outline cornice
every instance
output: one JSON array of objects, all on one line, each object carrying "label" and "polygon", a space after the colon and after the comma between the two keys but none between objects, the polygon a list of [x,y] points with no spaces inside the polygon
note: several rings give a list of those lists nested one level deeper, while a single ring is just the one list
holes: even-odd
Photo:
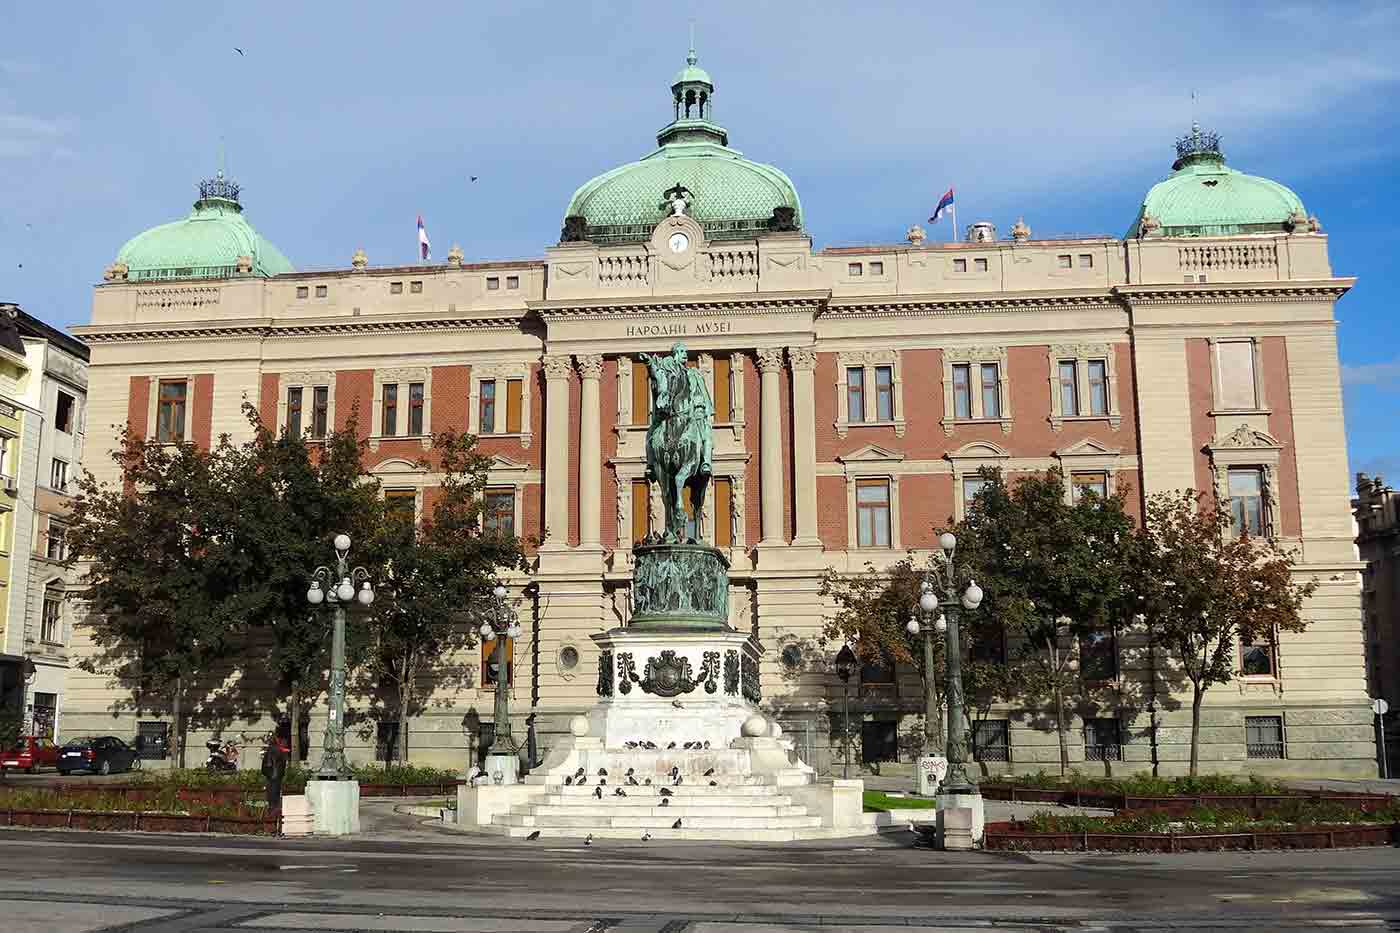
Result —
[{"label": "cornice", "polygon": [[154,340],[269,339],[300,336],[374,334],[405,332],[465,332],[495,329],[519,329],[527,318],[523,316],[479,316],[475,317],[364,318],[359,317],[296,321],[275,321],[187,322],[179,324],[89,325],[74,328],[74,333],[89,343],[141,342]]},{"label": "cornice", "polygon": [[826,289],[800,292],[746,293],[730,296],[666,296],[635,300],[619,299],[612,296],[577,300],[547,300],[527,302],[527,308],[546,319],[585,317],[678,317],[702,314],[770,314],[819,313],[831,295]]},{"label": "cornice", "polygon": [[1173,284],[1147,285],[1122,285],[1114,287],[1113,292],[1123,300],[1135,306],[1163,305],[1237,304],[1261,302],[1300,302],[1335,301],[1346,293],[1357,281],[1354,277],[1317,280],[1284,281],[1267,283],[1232,283],[1202,284],[1185,286]]},{"label": "cornice", "polygon": [[1100,310],[1123,311],[1122,302],[1109,292],[1097,290],[1012,296],[987,294],[977,294],[846,297],[831,299],[822,317],[827,318],[884,318],[958,316],[973,314],[1008,313],[1031,313],[1073,310]]}]

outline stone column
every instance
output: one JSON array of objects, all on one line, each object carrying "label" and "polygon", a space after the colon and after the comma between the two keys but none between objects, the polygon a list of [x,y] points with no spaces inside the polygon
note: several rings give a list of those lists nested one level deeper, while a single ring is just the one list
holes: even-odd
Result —
[{"label": "stone column", "polygon": [[580,512],[580,546],[594,550],[601,547],[600,521],[601,503],[601,462],[602,458],[599,393],[603,362],[602,355],[581,355],[576,358],[581,376],[581,412],[579,466]]},{"label": "stone column", "polygon": [[795,496],[795,536],[793,544],[797,546],[820,546],[817,519],[816,446],[814,373],[816,362],[816,351],[811,347],[788,347],[788,356],[792,372],[793,444]]},{"label": "stone column", "polygon": [[783,506],[783,471],[781,421],[780,377],[783,366],[783,349],[779,347],[757,349],[757,360],[761,375],[760,410],[761,488],[761,546],[784,544]]},{"label": "stone column", "polygon": [[569,381],[572,371],[572,361],[568,355],[544,355],[543,363],[546,379],[545,411],[546,465],[544,514],[545,520],[545,539],[542,547],[550,549],[568,548],[569,516],[569,448],[570,444],[569,403]]}]

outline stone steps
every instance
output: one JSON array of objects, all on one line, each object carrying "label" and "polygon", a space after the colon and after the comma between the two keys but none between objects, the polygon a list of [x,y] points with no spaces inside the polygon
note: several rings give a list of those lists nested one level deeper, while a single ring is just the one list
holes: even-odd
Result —
[{"label": "stone steps", "polygon": [[820,816],[791,816],[737,817],[732,815],[694,816],[681,816],[668,810],[661,815],[613,815],[609,816],[512,814],[498,815],[493,822],[498,827],[573,829],[577,835],[608,829],[634,829],[638,831],[664,829],[670,829],[677,818],[683,819],[683,828],[719,830],[780,829],[798,829],[821,828]]},{"label": "stone steps", "polygon": [[[599,826],[590,832],[597,839],[611,839],[640,840],[643,833],[650,833],[653,842],[660,844],[670,841],[687,841],[725,843],[744,842],[787,842],[800,840],[845,838],[855,835],[866,835],[861,831],[823,827],[764,829],[725,829],[685,827],[673,830],[668,823],[665,829],[616,828]],[[512,826],[494,824],[480,827],[481,831],[510,837],[523,838],[538,830],[541,840],[550,839],[568,840],[575,844],[588,833],[572,828]]]},{"label": "stone steps", "polygon": [[647,815],[660,817],[670,814],[672,822],[676,817],[735,818],[765,818],[809,815],[806,806],[776,805],[734,807],[699,806],[680,804],[661,807],[652,803],[624,806],[627,802],[619,800],[617,807],[601,803],[590,805],[581,804],[571,805],[530,804],[513,808],[510,815],[529,815],[538,817],[569,816],[587,816],[600,819],[621,816]]},{"label": "stone steps", "polygon": [[715,808],[726,807],[731,809],[788,806],[793,804],[792,797],[785,795],[702,795],[678,794],[669,798],[652,795],[629,795],[625,798],[606,795],[600,800],[591,795],[583,796],[548,795],[531,800],[527,805],[540,805],[574,807],[586,806],[597,807],[659,807],[662,800],[669,800],[668,807],[682,806]]},{"label": "stone steps", "polygon": [[[673,795],[699,796],[770,797],[778,795],[779,788],[771,784],[745,784],[723,783],[713,787],[708,785],[708,780],[684,783],[678,786],[653,784],[636,786],[614,783],[610,778],[608,784],[602,786],[605,797],[612,795],[618,786],[622,786],[628,797],[661,796],[660,791],[663,787],[672,791]],[[598,786],[596,779],[592,784],[580,786],[576,785],[545,785],[550,794],[571,797],[593,797]]]}]

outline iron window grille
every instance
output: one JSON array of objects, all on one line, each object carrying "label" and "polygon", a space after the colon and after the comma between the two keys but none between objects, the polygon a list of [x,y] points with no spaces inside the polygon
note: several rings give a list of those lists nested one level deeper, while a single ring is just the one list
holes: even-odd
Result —
[{"label": "iron window grille", "polygon": [[1285,757],[1284,751],[1283,728],[1282,718],[1278,716],[1246,716],[1245,721],[1247,757],[1251,759],[1281,759]]},{"label": "iron window grille", "polygon": [[975,723],[972,732],[972,749],[974,760],[988,762],[1009,762],[1009,720],[984,720]]},{"label": "iron window grille", "polygon": [[1084,727],[1085,759],[1089,761],[1122,761],[1122,749],[1121,723],[1115,718],[1086,719]]}]

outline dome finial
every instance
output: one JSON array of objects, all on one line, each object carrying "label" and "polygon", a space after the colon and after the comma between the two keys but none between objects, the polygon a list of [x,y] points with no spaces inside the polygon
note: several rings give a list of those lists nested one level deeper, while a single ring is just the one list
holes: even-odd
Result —
[{"label": "dome finial", "polygon": [[696,55],[695,46],[695,24],[693,18],[689,25],[689,48],[687,58],[687,63],[692,66],[696,65],[698,60]]},{"label": "dome finial", "polygon": [[1177,158],[1173,165],[1173,171],[1179,170],[1185,166],[1197,162],[1209,161],[1223,164],[1224,157],[1220,147],[1220,137],[1218,133],[1202,130],[1198,122],[1193,119],[1190,134],[1178,138],[1175,144]]}]

